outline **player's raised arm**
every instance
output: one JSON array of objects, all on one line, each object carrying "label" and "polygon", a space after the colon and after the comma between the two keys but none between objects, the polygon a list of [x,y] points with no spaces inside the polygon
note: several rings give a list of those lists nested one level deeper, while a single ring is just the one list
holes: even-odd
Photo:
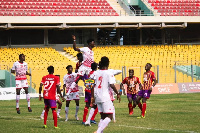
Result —
[{"label": "player's raised arm", "polygon": [[119,103],[121,100],[120,93],[118,92],[114,84],[110,84],[110,86],[117,95],[117,101],[119,98]]},{"label": "player's raised arm", "polygon": [[80,49],[76,47],[76,38],[73,34],[72,36],[73,42],[73,49],[76,51],[80,52]]},{"label": "player's raised arm", "polygon": [[120,70],[114,70],[114,76],[119,74],[123,72]]},{"label": "player's raised arm", "polygon": [[40,82],[39,93],[39,101],[41,101],[41,93],[43,84],[41,83]]}]

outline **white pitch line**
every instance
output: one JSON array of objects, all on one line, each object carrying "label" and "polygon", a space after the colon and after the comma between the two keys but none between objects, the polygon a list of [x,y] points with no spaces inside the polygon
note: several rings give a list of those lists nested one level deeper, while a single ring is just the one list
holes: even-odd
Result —
[{"label": "white pitch line", "polygon": [[[190,133],[198,133],[194,131],[184,131],[172,129],[159,129],[155,128],[143,127],[134,126],[122,125],[117,125],[120,127],[130,127],[128,128],[132,127],[130,128],[136,128],[150,130],[165,131],[181,132]],[[12,118],[17,119],[21,118],[22,119],[22,117],[16,117],[4,116],[0,116],[0,117],[5,118]],[[43,119],[31,118],[23,118],[23,119],[36,120],[41,120]],[[65,121],[61,121],[59,122],[63,122]]]},{"label": "white pitch line", "polygon": [[155,128],[143,127],[134,126],[122,125],[117,125],[120,127],[127,127],[131,128],[129,127],[134,128],[144,129],[151,130],[164,131],[171,131],[176,132],[180,132],[193,133],[198,133],[194,131],[184,131],[173,129],[159,129]]}]

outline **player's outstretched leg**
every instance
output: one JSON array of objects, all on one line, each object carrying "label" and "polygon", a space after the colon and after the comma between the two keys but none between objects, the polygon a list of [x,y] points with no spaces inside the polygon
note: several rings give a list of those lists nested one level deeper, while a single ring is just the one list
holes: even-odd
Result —
[{"label": "player's outstretched leg", "polygon": [[113,116],[113,114],[102,114],[104,119],[102,120],[104,121],[101,121],[97,131],[97,133],[102,133],[103,131],[108,125],[111,121]]},{"label": "player's outstretched leg", "polygon": [[27,103],[28,105],[28,111],[31,112],[32,112],[32,110],[30,106],[30,95],[28,93],[28,88],[26,87],[22,89],[24,89],[25,90]]},{"label": "player's outstretched leg", "polygon": [[84,110],[83,119],[82,124],[85,124],[87,115],[88,113],[88,111],[90,104],[91,103],[85,100],[86,104]]},{"label": "player's outstretched leg", "polygon": [[116,122],[115,115],[115,108],[113,104],[113,122],[115,123]]},{"label": "player's outstretched leg", "polygon": [[[95,117],[98,112],[98,108],[96,107],[95,111],[94,112],[93,116],[92,117],[90,123],[96,124]],[[96,105],[97,106],[97,105]]]},{"label": "player's outstretched leg", "polygon": [[129,115],[132,115],[133,113],[133,108],[132,103],[128,103],[129,113]]},{"label": "player's outstretched leg", "polygon": [[20,92],[21,88],[16,88],[16,109],[18,114],[20,114],[19,104],[20,96]]},{"label": "player's outstretched leg", "polygon": [[69,107],[70,101],[67,101],[66,99],[66,105],[65,110],[66,120],[64,121],[68,121],[68,117]]},{"label": "player's outstretched leg", "polygon": [[57,124],[57,114],[55,108],[52,108],[52,112],[54,121],[54,125],[55,129],[58,129]]},{"label": "player's outstretched leg", "polygon": [[85,125],[90,126],[92,126],[90,124],[90,120],[94,113],[95,108],[94,110],[93,106],[90,110],[88,118],[86,122],[85,121]]},{"label": "player's outstretched leg", "polygon": [[147,106],[146,103],[147,99],[145,98],[144,97],[142,102],[143,102],[142,115],[142,117],[145,118],[146,106]]},{"label": "player's outstretched leg", "polygon": [[76,111],[75,116],[76,120],[79,120],[78,116],[79,106],[79,100],[75,100],[76,104]]},{"label": "player's outstretched leg", "polygon": [[127,94],[128,102],[129,102],[128,105],[129,111],[129,115],[132,115],[133,113],[133,108],[132,104],[133,100],[132,98],[132,94]]},{"label": "player's outstretched leg", "polygon": [[44,126],[42,127],[47,128],[47,119],[48,115],[49,107],[45,107],[44,118]]},{"label": "player's outstretched leg", "polygon": [[44,119],[45,108],[44,108],[40,116],[41,119]]},{"label": "player's outstretched leg", "polygon": [[61,103],[60,98],[57,102],[58,104],[57,117],[60,118],[61,118],[60,114],[62,105],[62,101]]}]

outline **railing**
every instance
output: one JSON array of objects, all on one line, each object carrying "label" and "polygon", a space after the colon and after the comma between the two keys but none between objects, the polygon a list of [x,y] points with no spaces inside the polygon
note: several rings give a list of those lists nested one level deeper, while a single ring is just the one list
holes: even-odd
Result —
[{"label": "railing", "polygon": [[135,16],[136,10],[132,7],[130,6],[126,0],[118,0],[118,2],[122,8],[126,11],[127,14],[131,16]]},{"label": "railing", "polygon": [[194,79],[199,80],[200,78],[200,62],[196,61],[187,62],[185,61],[175,61],[174,67],[173,67],[175,74],[174,72],[175,79],[175,83],[188,82],[194,82]]}]

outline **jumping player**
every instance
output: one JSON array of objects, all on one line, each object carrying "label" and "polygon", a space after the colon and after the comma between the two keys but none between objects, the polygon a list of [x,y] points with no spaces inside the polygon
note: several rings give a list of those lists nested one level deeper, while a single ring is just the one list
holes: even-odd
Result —
[{"label": "jumping player", "polygon": [[[97,113],[98,109],[97,110],[97,105],[93,105],[90,110],[90,112],[87,120],[86,122],[86,118],[88,111],[89,108],[91,103],[91,88],[87,87],[85,89],[85,100],[86,104],[84,109],[83,120],[82,124],[89,125],[91,124],[89,123],[93,123],[96,124],[96,121],[94,119]],[[96,69],[97,71],[97,66],[98,64],[94,62],[94,63],[91,64],[91,69],[93,70],[89,73],[88,78],[89,79],[90,79],[94,80],[95,74]],[[93,117],[93,120],[90,119]]]},{"label": "jumping player", "polygon": [[76,46],[76,38],[73,34],[72,36],[73,42],[73,48],[74,50],[82,53],[83,55],[83,59],[82,64],[78,70],[78,74],[77,72],[78,75],[76,79],[71,85],[69,88],[69,91],[71,91],[71,89],[75,87],[80,79],[83,79],[81,78],[85,75],[84,74],[88,75],[91,70],[91,65],[94,61],[94,54],[92,50],[92,48],[96,47],[95,46],[95,43],[93,39],[90,39],[86,42],[88,43],[88,47],[78,48]]},{"label": "jumping player", "polygon": [[61,98],[64,100],[60,90],[60,82],[59,77],[58,77],[54,75],[53,76],[54,71],[54,67],[53,66],[49,66],[47,69],[49,73],[49,75],[44,76],[42,79],[41,84],[40,82],[39,93],[39,99],[41,102],[41,95],[42,87],[44,84],[44,89],[43,94],[45,106],[44,120],[44,124],[43,128],[47,128],[47,119],[49,108],[53,109],[52,110],[53,117],[54,121],[54,125],[55,129],[58,129],[57,125],[57,121],[56,104],[56,90],[57,88],[57,93],[60,94]]},{"label": "jumping player", "polygon": [[91,101],[96,103],[98,107],[98,109],[101,115],[101,119],[98,125],[98,130],[95,132],[99,133],[103,132],[103,131],[108,125],[112,119],[113,115],[113,104],[110,98],[109,91],[109,87],[111,87],[117,95],[117,99],[121,98],[120,97],[120,95],[115,87],[115,80],[114,75],[109,72],[108,69],[109,63],[109,59],[106,57],[102,57],[101,60],[101,69],[96,71],[95,76],[95,87],[91,90],[92,96]]},{"label": "jumping player", "polygon": [[77,56],[78,61],[76,65],[75,73],[77,73],[80,66],[82,65],[83,57],[82,53],[78,53]]},{"label": "jumping player", "polygon": [[16,82],[16,109],[18,114],[20,114],[19,104],[20,96],[20,90],[23,88],[25,90],[27,102],[28,104],[28,111],[31,112],[32,112],[32,110],[30,106],[30,95],[28,93],[28,84],[26,75],[32,76],[31,75],[31,74],[26,71],[28,71],[28,67],[26,62],[24,62],[25,60],[25,56],[24,54],[20,54],[19,57],[19,61],[16,61],[13,65],[12,70],[11,68],[11,73],[16,73],[16,80],[15,78]]},{"label": "jumping player", "polygon": [[145,118],[146,104],[147,99],[151,98],[150,97],[150,95],[154,86],[156,85],[156,78],[154,72],[150,71],[150,70],[152,66],[150,63],[147,63],[145,67],[146,72],[144,73],[143,78],[143,87],[138,93],[137,103],[139,104],[142,97],[142,104],[143,102],[142,108],[142,112],[140,117],[136,117],[139,118]]},{"label": "jumping player", "polygon": [[75,80],[77,76],[77,74],[72,72],[73,71],[73,67],[70,65],[69,64],[66,68],[68,72],[64,77],[63,80],[64,86],[63,84],[63,88],[64,92],[66,87],[66,95],[65,97],[66,101],[66,105],[65,109],[66,119],[65,121],[68,121],[68,119],[69,105],[71,100],[75,100],[76,106],[76,111],[75,116],[76,120],[79,120],[78,116],[76,115],[78,115],[79,107],[79,95],[78,90],[79,92],[78,85],[77,85],[72,89],[71,90],[70,92],[69,89],[69,88],[71,85]]},{"label": "jumping player", "polygon": [[[138,92],[136,88],[136,85],[139,84],[139,88],[142,88],[142,86],[140,82],[138,77],[134,76],[132,75],[134,75],[134,71],[133,69],[129,69],[129,77],[126,77],[122,82],[120,86],[120,90],[121,89],[123,88],[124,91],[124,89],[123,84],[127,84],[127,98],[129,102],[128,105],[129,111],[129,115],[132,115],[133,113],[133,108],[135,108],[137,104],[136,105],[137,94]],[[133,102],[133,106],[132,104]],[[142,106],[138,106],[140,107]],[[141,109],[143,108],[139,108]]]},{"label": "jumping player", "polygon": [[[60,95],[58,94],[56,94],[56,101],[58,105],[57,116],[59,118],[61,118],[60,113],[62,105],[62,101],[60,99]],[[43,110],[41,115],[40,118],[43,119],[44,119],[44,117],[45,107],[44,110]],[[60,75],[54,75],[59,77],[59,82],[60,80]],[[60,83],[60,88],[61,86],[61,81]],[[63,90],[62,88],[61,91]]]}]

